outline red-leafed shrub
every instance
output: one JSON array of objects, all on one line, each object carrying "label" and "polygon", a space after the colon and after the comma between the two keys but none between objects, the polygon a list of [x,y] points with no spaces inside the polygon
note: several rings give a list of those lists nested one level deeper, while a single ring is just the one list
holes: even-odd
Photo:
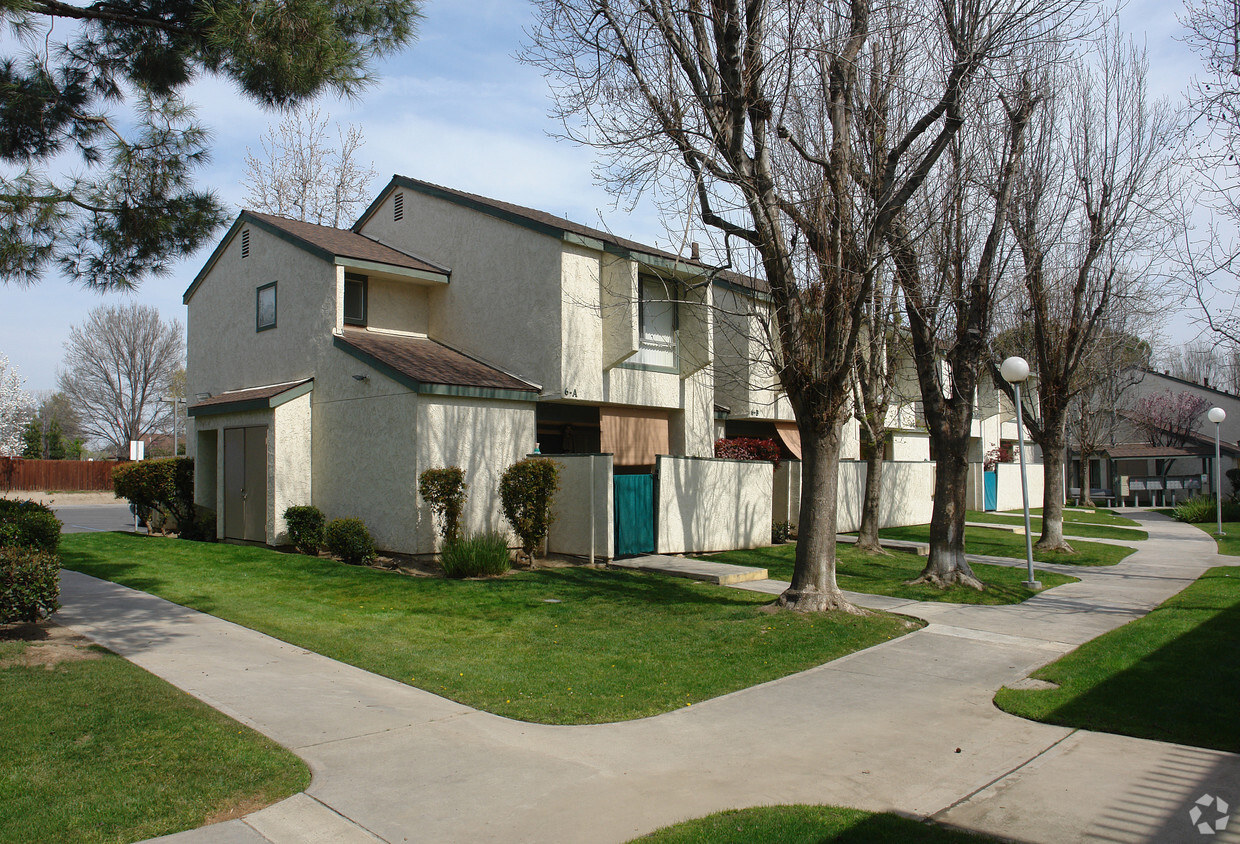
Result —
[{"label": "red-leafed shrub", "polygon": [[781,456],[780,447],[774,439],[765,438],[733,437],[718,439],[715,443],[715,457],[720,458],[762,461],[767,460],[772,461],[777,469]]}]

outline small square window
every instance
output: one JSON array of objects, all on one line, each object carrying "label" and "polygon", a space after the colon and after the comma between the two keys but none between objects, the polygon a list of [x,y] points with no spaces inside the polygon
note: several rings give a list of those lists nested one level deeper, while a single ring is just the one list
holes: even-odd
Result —
[{"label": "small square window", "polygon": [[363,326],[367,324],[367,277],[347,273],[345,277],[343,323]]},{"label": "small square window", "polygon": [[276,328],[277,288],[277,282],[272,282],[257,289],[256,304],[256,330],[261,331]]}]

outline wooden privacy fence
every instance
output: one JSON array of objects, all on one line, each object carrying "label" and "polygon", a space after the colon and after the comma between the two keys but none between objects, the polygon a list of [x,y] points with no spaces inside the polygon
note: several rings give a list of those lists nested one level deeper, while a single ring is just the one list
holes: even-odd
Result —
[{"label": "wooden privacy fence", "polygon": [[46,460],[0,457],[0,490],[37,491],[112,491],[112,469],[118,464],[114,461],[90,461]]}]

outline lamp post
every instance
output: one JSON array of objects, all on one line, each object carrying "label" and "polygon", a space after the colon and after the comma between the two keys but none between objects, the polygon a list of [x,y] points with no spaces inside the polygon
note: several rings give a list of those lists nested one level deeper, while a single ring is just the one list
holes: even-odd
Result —
[{"label": "lamp post", "polygon": [[1220,444],[1220,431],[1221,423],[1226,419],[1226,413],[1222,408],[1215,406],[1208,411],[1207,418],[1216,425],[1216,430],[1215,467],[1214,465],[1215,483],[1217,527],[1216,536],[1225,536],[1222,529],[1221,510],[1221,467]]},{"label": "lamp post", "polygon": [[1018,445],[1020,464],[1028,579],[1022,585],[1032,590],[1041,590],[1042,584],[1034,576],[1030,519],[1023,430],[1023,416],[1021,394],[1021,384],[1027,380],[1030,370],[1027,362],[1022,357],[1012,356],[1003,361],[1000,368],[1001,376],[1014,387],[1017,418]]}]

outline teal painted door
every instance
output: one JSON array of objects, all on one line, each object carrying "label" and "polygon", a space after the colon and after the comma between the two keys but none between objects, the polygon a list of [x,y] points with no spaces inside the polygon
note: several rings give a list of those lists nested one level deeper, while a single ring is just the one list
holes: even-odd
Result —
[{"label": "teal painted door", "polygon": [[655,545],[654,524],[654,476],[649,474],[614,475],[614,496],[615,552],[617,556],[630,556],[654,552]]},{"label": "teal painted door", "polygon": [[997,471],[984,471],[984,511],[995,511],[997,508]]}]

